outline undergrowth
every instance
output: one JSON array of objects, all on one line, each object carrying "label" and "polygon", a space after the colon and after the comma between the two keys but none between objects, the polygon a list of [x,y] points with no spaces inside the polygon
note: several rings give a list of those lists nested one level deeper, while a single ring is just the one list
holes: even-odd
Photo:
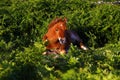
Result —
[{"label": "undergrowth", "polygon": [[[120,28],[120,5],[104,4],[94,4],[93,2],[81,0],[1,0],[0,3],[0,80],[56,80],[120,80],[120,67],[119,69],[120,63],[120,32],[119,34]],[[83,40],[83,42],[91,49],[88,51],[83,51],[79,49],[71,44],[71,47],[66,55],[56,55],[60,57],[56,58],[54,54],[48,55],[41,55],[45,50],[45,46],[42,41],[42,37],[47,31],[47,27],[51,20],[57,17],[65,17],[68,19],[67,24],[68,29],[76,31]]]}]

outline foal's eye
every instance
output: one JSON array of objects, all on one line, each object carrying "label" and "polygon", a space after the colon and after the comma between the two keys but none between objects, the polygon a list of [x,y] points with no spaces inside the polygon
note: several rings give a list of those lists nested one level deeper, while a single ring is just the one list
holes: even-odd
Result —
[{"label": "foal's eye", "polygon": [[58,31],[58,29],[55,30]]}]

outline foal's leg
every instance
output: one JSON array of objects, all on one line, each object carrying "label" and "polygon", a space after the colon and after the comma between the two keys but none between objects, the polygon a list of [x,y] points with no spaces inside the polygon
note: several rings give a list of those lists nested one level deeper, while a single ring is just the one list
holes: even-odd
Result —
[{"label": "foal's leg", "polygon": [[64,54],[67,53],[66,49],[64,48],[66,48],[65,45],[66,44],[61,44],[59,48],[58,49],[58,50],[60,54]]},{"label": "foal's leg", "polygon": [[79,42],[79,44],[80,48],[84,50],[88,50],[88,48],[84,45],[82,40],[80,38],[78,34],[73,31],[69,30],[68,31],[70,35],[70,39],[71,38],[73,44],[75,41]]},{"label": "foal's leg", "polygon": [[50,50],[56,52],[58,54],[62,54],[66,53],[65,49],[65,45],[63,43],[63,45],[58,42],[50,44],[49,43],[46,47],[47,50]]}]

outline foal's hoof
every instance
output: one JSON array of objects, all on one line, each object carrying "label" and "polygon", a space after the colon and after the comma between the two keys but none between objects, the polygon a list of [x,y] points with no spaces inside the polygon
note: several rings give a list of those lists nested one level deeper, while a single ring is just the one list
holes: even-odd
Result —
[{"label": "foal's hoof", "polygon": [[59,53],[54,50],[47,50],[41,54],[43,54],[44,55],[53,54],[57,54]]},{"label": "foal's hoof", "polygon": [[63,50],[58,53],[62,55],[66,54],[66,52],[67,51]]},{"label": "foal's hoof", "polygon": [[89,48],[87,48],[87,47],[82,45],[81,48],[81,49],[85,50],[89,50]]},{"label": "foal's hoof", "polygon": [[45,55],[48,53],[46,52],[41,53],[44,55]]}]

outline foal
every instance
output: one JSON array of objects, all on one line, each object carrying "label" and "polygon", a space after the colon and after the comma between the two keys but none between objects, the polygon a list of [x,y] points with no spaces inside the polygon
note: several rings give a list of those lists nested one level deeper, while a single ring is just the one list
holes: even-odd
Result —
[{"label": "foal", "polygon": [[67,29],[66,24],[67,20],[65,17],[64,19],[60,18],[55,18],[57,19],[52,20],[48,26],[48,31],[47,32],[43,37],[43,41],[48,43],[48,46],[47,44],[46,49],[53,52],[54,51],[58,53],[60,53],[63,52],[61,53],[65,52],[65,45],[62,45],[63,42],[64,44],[66,40],[64,39],[66,39],[65,36],[65,32]]},{"label": "foal", "polygon": [[50,51],[48,53],[52,52],[51,53],[55,52],[56,53],[61,53],[59,54],[63,53],[67,53],[71,43],[75,44],[75,42],[78,46],[80,48],[84,50],[88,50],[88,49],[83,43],[83,42],[77,34],[78,33],[73,32],[75,31],[67,30],[66,24],[67,20],[66,18],[62,19],[61,18],[57,18],[51,22],[48,27],[48,32],[44,35],[43,40],[48,42],[48,46],[47,44],[46,49]]}]

